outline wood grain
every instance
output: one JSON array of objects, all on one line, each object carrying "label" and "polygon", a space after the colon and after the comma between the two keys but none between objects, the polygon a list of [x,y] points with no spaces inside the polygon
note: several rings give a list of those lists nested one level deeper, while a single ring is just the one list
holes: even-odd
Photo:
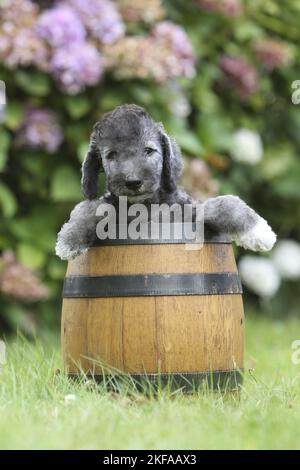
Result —
[{"label": "wood grain", "polygon": [[161,245],[129,245],[94,247],[68,263],[67,276],[74,275],[114,275],[162,273],[186,273],[209,272],[231,272],[236,270],[236,265],[231,245],[227,244],[205,244],[201,249],[194,251],[187,250],[185,244],[163,244]]},{"label": "wood grain", "polygon": [[[243,367],[244,337],[244,319],[242,295],[205,295],[179,296],[125,297],[82,299],[64,299],[62,310],[62,342],[64,363],[68,371],[76,373],[81,369],[87,372],[101,373],[108,368],[131,373],[175,373],[229,370]],[[207,244],[199,251],[186,251],[184,245],[148,245],[101,247],[96,247],[69,263],[67,275],[97,275],[161,273],[236,272],[236,266],[231,245]]]}]

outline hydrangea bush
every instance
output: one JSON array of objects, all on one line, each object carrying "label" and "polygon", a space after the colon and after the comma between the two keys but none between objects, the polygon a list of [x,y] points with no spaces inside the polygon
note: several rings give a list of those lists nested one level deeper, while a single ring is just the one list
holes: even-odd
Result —
[{"label": "hydrangea bush", "polygon": [[[86,151],[92,124],[105,112],[122,103],[134,102],[143,106],[175,136],[183,150],[187,167],[183,182],[192,194],[202,198],[219,194],[238,194],[267,219],[283,241],[272,254],[255,256],[237,251],[248,302],[257,302],[260,297],[268,297],[273,312],[297,311],[300,272],[297,262],[300,250],[300,205],[300,107],[292,103],[292,83],[300,77],[298,44],[300,39],[300,10],[297,0],[287,0],[283,6],[281,0],[115,0],[65,0],[53,2],[26,0],[1,0],[0,5],[0,79],[6,84],[7,104],[5,114],[1,108],[0,149],[0,208],[2,212],[0,243],[0,297],[1,301],[0,324],[28,326],[28,320],[59,323],[61,289],[66,265],[54,256],[56,233],[74,205],[82,198],[79,184],[81,163]],[[270,281],[261,287],[266,276]]]}]

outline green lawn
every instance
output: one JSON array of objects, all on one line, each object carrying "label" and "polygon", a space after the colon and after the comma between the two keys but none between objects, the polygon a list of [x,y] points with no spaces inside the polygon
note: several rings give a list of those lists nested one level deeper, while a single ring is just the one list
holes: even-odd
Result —
[{"label": "green lawn", "polygon": [[291,343],[296,339],[300,339],[300,319],[291,318],[284,321],[269,320],[264,317],[247,315],[247,340],[246,369],[254,368],[253,373],[246,372],[245,383],[240,398],[208,393],[188,397],[178,394],[173,396],[163,393],[157,398],[148,398],[132,392],[111,393],[90,384],[71,384],[63,374],[54,373],[61,365],[58,338],[47,338],[36,344],[28,343],[20,338],[9,345],[7,362],[0,377],[0,449],[30,449],[144,449],[300,449],[300,365],[293,365],[291,361]]}]

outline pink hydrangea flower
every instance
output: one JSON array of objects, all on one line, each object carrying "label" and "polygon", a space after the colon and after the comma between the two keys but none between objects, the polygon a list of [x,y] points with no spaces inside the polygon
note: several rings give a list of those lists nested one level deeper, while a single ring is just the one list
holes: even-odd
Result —
[{"label": "pink hydrangea flower", "polygon": [[15,298],[17,300],[25,302],[35,302],[41,300],[43,300],[48,297],[48,289],[32,271],[17,260],[15,254],[9,250],[3,252],[0,258],[0,292],[5,295]]},{"label": "pink hydrangea flower", "polygon": [[220,13],[230,17],[235,17],[240,15],[243,11],[243,7],[240,0],[196,0],[197,5],[204,11]]},{"label": "pink hydrangea flower", "polygon": [[169,21],[164,21],[157,24],[153,29],[152,35],[157,41],[157,48],[164,44],[169,47],[170,51],[169,55],[170,59],[170,68],[172,65],[171,57],[174,56],[173,62],[175,67],[175,62],[179,72],[174,75],[180,75],[191,78],[195,73],[195,54],[191,43],[183,28]]},{"label": "pink hydrangea flower", "polygon": [[246,98],[257,91],[258,87],[258,78],[257,73],[254,67],[247,62],[243,58],[234,56],[222,55],[220,62],[220,67],[223,72],[223,83],[227,88],[234,89],[241,97]]},{"label": "pink hydrangea flower", "polygon": [[261,39],[254,42],[253,49],[258,58],[260,59],[266,68],[270,71],[277,67],[282,67],[288,65],[292,62],[293,58],[292,50],[289,45],[284,43],[280,41],[269,39]]}]

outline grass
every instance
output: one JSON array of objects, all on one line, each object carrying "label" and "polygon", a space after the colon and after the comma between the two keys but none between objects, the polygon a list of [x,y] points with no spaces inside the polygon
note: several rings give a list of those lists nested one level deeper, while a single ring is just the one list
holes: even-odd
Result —
[{"label": "grass", "polygon": [[239,397],[207,392],[189,397],[179,393],[172,395],[163,392],[156,398],[148,398],[131,390],[122,390],[117,395],[91,383],[72,384],[63,374],[56,374],[55,370],[61,366],[58,338],[52,337],[33,344],[19,338],[8,345],[8,359],[0,377],[0,449],[198,449],[299,449],[300,403],[300,365],[293,365],[291,359],[291,344],[296,339],[300,339],[300,319],[290,318],[283,321],[277,321],[249,315],[247,321],[247,340],[246,369],[254,369],[251,373],[246,371],[244,387]]}]

